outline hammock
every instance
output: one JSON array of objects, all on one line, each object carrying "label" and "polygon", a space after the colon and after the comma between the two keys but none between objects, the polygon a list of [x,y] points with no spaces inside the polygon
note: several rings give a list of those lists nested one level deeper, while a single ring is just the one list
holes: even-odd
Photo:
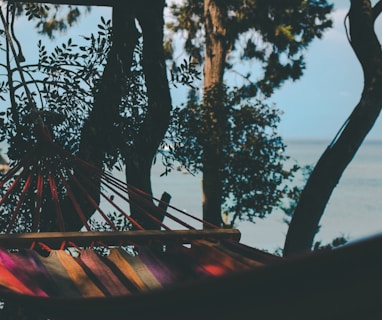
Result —
[{"label": "hammock", "polygon": [[205,278],[225,275],[233,272],[249,270],[264,264],[241,256],[219,245],[212,244],[206,241],[195,241],[190,249],[179,245],[165,252],[152,250],[148,247],[140,247],[136,248],[139,253],[134,255],[119,247],[111,248],[107,255],[101,255],[93,249],[84,248],[78,249],[75,256],[63,250],[53,250],[45,257],[30,249],[20,250],[16,253],[11,253],[4,249],[0,249],[0,284],[4,289],[20,294],[42,297],[81,298],[109,297],[129,295],[170,287],[176,284],[189,282]]},{"label": "hammock", "polygon": [[[147,194],[99,170],[62,149],[48,139],[43,139],[0,179],[1,195],[0,202],[10,215],[2,222],[7,224],[8,233],[0,235],[0,297],[8,304],[22,305],[31,314],[46,316],[50,319],[127,319],[147,319],[158,316],[168,319],[248,319],[289,319],[319,319],[374,318],[380,314],[380,294],[375,294],[382,286],[380,271],[382,267],[382,236],[336,250],[290,259],[283,259],[239,243],[241,233],[237,230],[220,229],[211,225],[211,229],[201,230],[191,225],[191,220],[200,225],[204,221],[169,205],[170,212],[148,200]],[[66,211],[61,208],[62,195],[70,198],[78,220],[84,222],[84,230],[79,232],[65,232]],[[145,230],[124,210],[130,205],[141,208],[140,212],[160,226],[162,230]],[[105,201],[132,225],[134,230],[119,230],[98,203]],[[85,175],[81,179],[91,189],[91,181],[101,181],[101,197],[99,201],[86,192],[75,193],[70,186],[86,191],[74,173]],[[99,219],[105,218],[104,231],[95,231],[84,217],[83,209],[91,205]],[[41,227],[39,220],[56,221],[58,232],[39,232]],[[180,225],[179,230],[172,230],[152,214],[157,212]],[[26,202],[30,211],[30,217],[21,209]],[[15,232],[29,229],[34,232]],[[33,195],[33,202],[26,201]]]},{"label": "hammock", "polygon": [[[45,305],[37,311],[42,314],[58,316],[46,307],[53,303],[74,304],[79,301],[104,301],[146,296],[158,292],[163,292],[213,278],[223,278],[236,273],[246,272],[276,262],[279,258],[239,243],[240,231],[233,229],[221,229],[210,224],[211,229],[197,230],[197,226],[206,222],[166,203],[167,211],[159,199],[152,198],[142,191],[117,179],[108,173],[104,173],[56,145],[50,138],[45,127],[41,127],[39,139],[35,146],[3,176],[0,182],[1,194],[0,203],[7,214],[2,216],[7,233],[0,235],[0,296],[8,300],[24,301],[24,305],[36,300],[33,305]],[[158,226],[158,230],[146,230],[125,210],[131,206]],[[67,200],[73,210],[69,219],[77,218],[84,227],[80,232],[66,232]],[[41,228],[47,227],[41,221],[55,222],[57,231],[41,232]],[[178,230],[172,230],[157,217],[162,216],[180,226]],[[91,207],[97,222],[89,222],[85,213]],[[122,231],[113,219],[125,220]],[[104,232],[93,229],[102,226]],[[110,210],[115,214],[110,217]],[[127,226],[133,230],[126,230]]]}]

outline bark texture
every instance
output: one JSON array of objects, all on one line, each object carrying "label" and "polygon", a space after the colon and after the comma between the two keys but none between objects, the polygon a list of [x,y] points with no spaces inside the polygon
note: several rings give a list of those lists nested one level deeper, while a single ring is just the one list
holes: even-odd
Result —
[{"label": "bark texture", "polygon": [[[171,98],[168,84],[163,43],[163,33],[164,23],[163,12],[165,5],[165,0],[142,0],[139,4],[139,8],[137,12],[137,19],[142,29],[143,39],[143,69],[148,98],[147,112],[138,134],[134,142],[134,147],[126,163],[126,176],[129,183],[151,195],[152,195],[151,180],[151,170],[153,159],[169,125],[171,108]],[[131,215],[146,229],[156,229],[160,228],[157,224],[152,222],[150,218],[144,217],[135,207],[131,207]],[[157,210],[152,210],[152,203],[150,203],[147,210],[158,219],[163,220],[161,213]],[[151,198],[146,201],[152,202]]]},{"label": "bark texture", "polygon": [[380,0],[373,9],[369,0],[352,0],[348,17],[350,29],[349,39],[353,49],[362,67],[364,76],[364,86],[361,99],[337,136],[322,155],[311,174],[304,189],[288,230],[284,248],[284,255],[289,256],[306,252],[311,250],[313,243],[314,237],[318,229],[319,223],[331,195],[346,168],[353,158],[380,114],[382,103],[382,57],[381,46],[375,33],[374,26],[375,19],[380,13],[382,7]]},{"label": "bark texture", "polygon": [[[119,107],[123,91],[123,82],[129,71],[133,60],[133,54],[138,38],[139,34],[135,24],[135,1],[126,1],[114,6],[112,16],[113,29],[112,38],[112,45],[98,91],[95,96],[93,107],[86,122],[85,123],[81,133],[79,157],[93,164],[98,168],[102,168],[103,162],[106,154],[113,140],[119,137],[119,133],[115,129],[114,124],[119,116]],[[78,230],[82,227],[82,223],[75,212],[69,199],[64,205],[66,213],[65,226],[67,231],[74,231]],[[83,211],[88,219],[93,213],[94,209],[83,203]],[[92,197],[99,200],[100,194],[90,187],[88,189]],[[92,182],[94,184],[100,186],[100,181],[94,178]],[[82,182],[86,188],[88,182],[84,180]]]},{"label": "bark texture", "polygon": [[[221,140],[225,134],[225,124],[226,122],[222,90],[225,63],[228,52],[228,47],[226,41],[227,30],[225,24],[225,11],[220,1],[212,0],[204,0],[204,7],[205,31],[206,41],[205,45],[204,76],[204,99],[203,120],[205,123],[203,147],[203,219],[218,226],[222,224],[221,210],[222,194],[222,180],[220,174],[222,167],[222,147]],[[203,227],[208,228],[208,224]]]}]

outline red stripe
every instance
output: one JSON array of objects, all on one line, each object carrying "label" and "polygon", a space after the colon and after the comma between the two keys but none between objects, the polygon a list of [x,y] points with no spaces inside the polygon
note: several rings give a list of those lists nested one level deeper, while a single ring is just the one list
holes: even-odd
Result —
[{"label": "red stripe", "polygon": [[63,232],[65,231],[65,228],[64,221],[61,208],[59,202],[58,196],[56,183],[51,173],[49,173],[48,178],[53,202],[55,207],[55,211],[57,219],[59,230]]},{"label": "red stripe", "polygon": [[31,172],[27,178],[27,179],[24,185],[23,189],[16,207],[12,214],[11,219],[7,228],[6,233],[9,233],[13,227],[14,224],[18,213],[23,202],[25,198],[25,196],[31,184],[32,179],[33,175],[33,172]]},{"label": "red stripe", "polygon": [[72,259],[75,260],[84,271],[91,281],[101,290],[104,295],[108,297],[112,296],[110,292],[107,289],[91,270],[80,258],[76,258]]},{"label": "red stripe", "polygon": [[38,230],[39,225],[40,221],[40,217],[42,201],[44,178],[40,170],[39,171],[37,179],[37,186],[36,201],[36,205],[33,218],[32,229],[33,232],[37,232]]}]

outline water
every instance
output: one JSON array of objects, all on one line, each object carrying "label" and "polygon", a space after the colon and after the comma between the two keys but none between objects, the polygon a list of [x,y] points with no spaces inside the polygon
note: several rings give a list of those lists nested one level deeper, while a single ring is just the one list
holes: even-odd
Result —
[{"label": "water", "polygon": [[[332,195],[320,224],[321,228],[315,239],[324,243],[328,243],[337,236],[346,236],[350,241],[382,232],[382,141],[366,141],[361,147],[356,156],[346,170]],[[152,171],[152,177],[153,189],[155,196],[160,197],[164,190],[172,195],[171,204],[194,215],[201,217],[202,207],[202,200],[201,175],[194,176],[175,171],[166,176],[160,177],[163,169],[157,164]],[[283,246],[287,230],[287,226],[283,221],[284,216],[280,211],[276,211],[264,220],[258,220],[255,224],[247,222],[237,224],[242,234],[242,242],[251,246],[272,252]],[[301,165],[313,165],[319,158],[330,141],[318,140],[291,140],[287,142],[287,153]]]}]

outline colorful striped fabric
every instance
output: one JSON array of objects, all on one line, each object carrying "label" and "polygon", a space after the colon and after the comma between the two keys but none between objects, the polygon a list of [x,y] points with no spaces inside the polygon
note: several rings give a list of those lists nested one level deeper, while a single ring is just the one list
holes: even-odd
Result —
[{"label": "colorful striped fabric", "polygon": [[216,245],[205,241],[196,241],[191,247],[177,246],[166,247],[166,251],[157,248],[137,247],[138,255],[131,255],[121,248],[111,248],[109,255],[103,256],[90,249],[80,250],[79,255],[75,257],[63,250],[52,250],[48,256],[44,257],[31,250],[22,250],[12,253],[0,248],[0,291],[6,292],[11,291],[15,293],[45,297],[68,297],[75,298],[124,296],[178,285],[185,282],[203,278],[219,276],[233,272],[242,271],[263,265],[249,258],[242,257],[238,254],[220,245]]},{"label": "colorful striped fabric", "polygon": [[155,289],[163,287],[154,275],[142,261],[139,256],[133,256],[129,254],[121,248],[112,248],[109,253],[108,259],[114,262],[125,275],[139,287],[141,291],[146,291]]}]

